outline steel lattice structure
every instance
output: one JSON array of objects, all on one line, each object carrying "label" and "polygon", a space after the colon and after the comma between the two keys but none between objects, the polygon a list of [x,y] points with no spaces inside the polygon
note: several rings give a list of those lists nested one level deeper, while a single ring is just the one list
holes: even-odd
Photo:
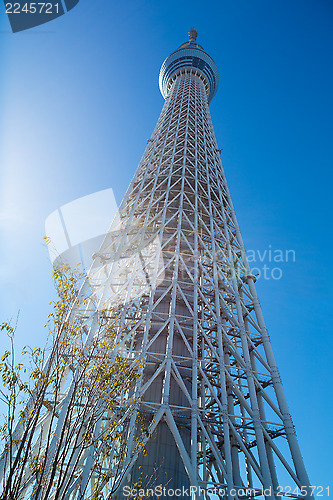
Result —
[{"label": "steel lattice structure", "polygon": [[[203,498],[199,488],[227,488],[227,498],[242,498],[242,488],[253,489],[244,498],[277,498],[281,479],[293,489],[303,487],[303,495],[295,493],[292,498],[307,498],[309,482],[286,401],[255,287],[256,278],[251,273],[224,172],[210,114],[209,103],[218,88],[218,73],[214,61],[196,42],[196,32],[192,29],[189,41],[165,60],[160,73],[160,85],[165,104],[137,171],[119,210],[119,216],[98,253],[83,292],[90,299],[84,326],[94,335],[94,316],[112,309],[120,314],[119,352],[130,361],[144,355],[147,363],[135,389],[140,399],[139,410],[146,420],[150,435],[146,438],[147,458],[131,454],[135,431],[129,424],[127,464],[130,471],[122,485],[131,484],[141,470],[151,476],[158,465],[169,488],[197,487],[196,498]],[[79,481],[69,486],[67,498],[81,498]],[[80,465],[80,481],[91,465],[88,456]]]}]

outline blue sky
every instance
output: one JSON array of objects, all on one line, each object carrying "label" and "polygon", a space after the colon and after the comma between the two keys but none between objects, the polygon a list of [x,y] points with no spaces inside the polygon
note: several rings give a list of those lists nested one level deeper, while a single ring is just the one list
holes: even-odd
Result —
[{"label": "blue sky", "polygon": [[[165,57],[187,39],[187,30],[194,25],[199,31],[198,41],[215,60],[220,72],[220,88],[211,105],[212,118],[232,196],[247,249],[262,252],[270,249],[295,250],[295,262],[282,263],[282,279],[258,279],[258,290],[303,454],[313,485],[332,486],[332,453],[333,439],[330,424],[333,409],[331,385],[332,343],[331,329],[332,319],[332,89],[333,5],[330,0],[223,0],[208,2],[170,0],[166,2],[135,0],[116,2],[97,0],[82,0],[70,13],[41,27],[13,35],[3,8],[0,14],[0,54],[2,62],[0,72],[0,148],[1,182],[0,321],[15,318],[20,309],[17,344],[43,345],[46,333],[43,328],[54,293],[48,256],[43,240],[45,218],[57,208],[77,198],[111,187],[119,203],[131,179],[154,127],[163,103],[158,87],[158,71]],[[266,260],[264,264],[272,268],[276,265]]]}]

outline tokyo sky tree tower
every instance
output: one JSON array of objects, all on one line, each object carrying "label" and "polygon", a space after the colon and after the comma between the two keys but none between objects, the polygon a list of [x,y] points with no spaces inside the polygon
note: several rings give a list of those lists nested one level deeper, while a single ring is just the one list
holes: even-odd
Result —
[{"label": "tokyo sky tree tower", "polygon": [[[264,498],[277,499],[285,495],[294,498],[311,498],[309,483],[255,288],[256,279],[250,269],[223,169],[208,107],[218,88],[218,70],[213,60],[196,41],[197,31],[191,29],[189,42],[183,44],[164,61],[160,73],[160,87],[165,103],[141,162],[121,205],[118,215],[94,260],[86,285],[91,306],[85,329],[94,332],[94,315],[103,312],[107,321],[112,322],[112,312],[116,312],[119,324],[118,354],[129,360],[145,357],[145,367],[133,390],[139,397],[138,409],[149,431],[145,439],[147,456],[132,453],[138,430],[128,425],[126,471],[116,497],[122,499],[141,471],[167,489],[158,497],[198,498]],[[65,499],[83,499],[82,486],[99,454],[90,452],[72,465],[78,469],[74,483],[67,485]],[[66,405],[66,397],[58,403],[60,417],[55,435],[62,430],[61,407]],[[217,496],[209,496],[207,489],[212,489]]]},{"label": "tokyo sky tree tower", "polygon": [[[141,279],[134,258],[127,276],[114,292],[123,304],[123,320],[136,317],[137,323],[128,332],[124,341],[129,351],[145,352],[146,360],[144,375],[137,388],[141,396],[140,408],[149,422],[151,434],[147,444],[148,456],[138,459],[127,478],[129,482],[139,474],[139,467],[150,476],[157,465],[161,473],[156,484],[164,481],[170,489],[193,486],[193,490],[228,487],[229,498],[240,498],[243,488],[255,489],[245,497],[259,496],[264,487],[267,498],[276,498],[282,484],[289,485],[296,496],[306,496],[309,483],[255,288],[256,278],[251,273],[221,161],[208,106],[217,91],[219,77],[216,65],[212,59],[196,41],[197,30],[190,30],[188,42],[183,44],[164,61],[160,70],[159,83],[165,103],[141,162],[121,206],[120,217],[122,226],[134,229],[138,242],[135,248],[152,246],[141,269]],[[100,251],[100,262],[95,258],[95,267],[106,270],[109,265],[103,261],[118,252],[112,246],[109,237]],[[101,296],[105,301],[116,278],[109,275],[109,282],[103,282]],[[118,250],[119,256],[124,250],[122,241]],[[188,498],[182,489],[180,497]]]}]

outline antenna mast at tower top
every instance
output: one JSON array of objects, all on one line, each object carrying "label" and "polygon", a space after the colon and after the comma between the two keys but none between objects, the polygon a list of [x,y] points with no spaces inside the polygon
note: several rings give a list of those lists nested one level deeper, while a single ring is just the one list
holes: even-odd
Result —
[{"label": "antenna mast at tower top", "polygon": [[196,43],[196,39],[198,35],[198,31],[194,28],[191,28],[189,32],[189,39],[190,43]]}]

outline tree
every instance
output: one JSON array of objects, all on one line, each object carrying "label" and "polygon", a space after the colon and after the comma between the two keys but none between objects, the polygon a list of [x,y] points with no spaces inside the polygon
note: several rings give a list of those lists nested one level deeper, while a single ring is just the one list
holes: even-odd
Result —
[{"label": "tree", "polygon": [[[79,293],[81,278],[65,269],[54,269],[53,274],[56,283],[57,297],[47,323],[51,342],[45,349],[23,348],[21,363],[16,362],[14,343],[15,330],[9,323],[1,323],[0,328],[10,339],[11,349],[5,351],[1,359],[0,370],[2,378],[1,399],[6,406],[6,412],[0,430],[3,451],[0,460],[0,498],[16,500],[23,498],[64,500],[68,498],[89,499],[110,499],[119,486],[129,465],[129,458],[141,452],[146,453],[143,445],[147,432],[138,411],[137,396],[134,389],[137,378],[141,376],[144,359],[129,359],[118,351],[121,327],[115,311],[88,311],[91,306],[88,298]],[[127,435],[134,432],[137,436],[136,444],[131,451],[126,448]]]}]

